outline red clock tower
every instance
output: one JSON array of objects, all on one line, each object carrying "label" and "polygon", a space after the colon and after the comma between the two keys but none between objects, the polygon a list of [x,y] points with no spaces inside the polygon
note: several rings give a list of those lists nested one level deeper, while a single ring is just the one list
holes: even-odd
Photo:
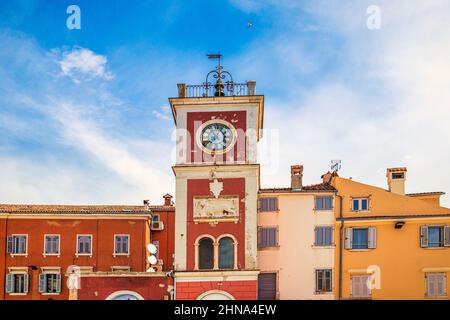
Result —
[{"label": "red clock tower", "polygon": [[206,82],[202,85],[192,85],[178,84],[178,97],[169,99],[177,130],[176,164],[173,168],[176,180],[175,248],[174,261],[175,299],[257,299],[257,279],[258,275],[257,250],[257,195],[259,188],[259,165],[256,158],[257,151],[256,146],[262,132],[264,97],[255,93],[255,81],[249,81],[241,84],[233,82],[231,75],[220,66],[220,55],[210,55],[209,58],[219,58],[218,66],[207,75]]}]

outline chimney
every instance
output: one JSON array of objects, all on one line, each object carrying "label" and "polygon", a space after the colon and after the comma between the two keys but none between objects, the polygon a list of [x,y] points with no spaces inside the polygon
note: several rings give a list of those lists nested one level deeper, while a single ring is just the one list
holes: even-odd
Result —
[{"label": "chimney", "polygon": [[388,186],[388,190],[393,193],[404,195],[405,195],[405,184],[407,168],[403,167],[398,167],[400,168],[388,168],[386,174]]},{"label": "chimney", "polygon": [[163,196],[164,200],[164,206],[172,206],[172,199],[173,197],[169,194],[167,194]]},{"label": "chimney", "polygon": [[304,165],[292,165],[291,168],[291,189],[301,189],[302,187],[303,166]]},{"label": "chimney", "polygon": [[149,210],[149,200],[145,199],[147,200],[143,200],[144,210],[147,211]]}]

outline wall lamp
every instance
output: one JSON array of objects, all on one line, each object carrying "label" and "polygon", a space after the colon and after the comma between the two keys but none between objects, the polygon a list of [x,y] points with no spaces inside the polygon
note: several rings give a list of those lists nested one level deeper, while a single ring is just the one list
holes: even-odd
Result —
[{"label": "wall lamp", "polygon": [[395,229],[401,229],[405,224],[405,222],[403,221],[399,221],[395,223]]}]

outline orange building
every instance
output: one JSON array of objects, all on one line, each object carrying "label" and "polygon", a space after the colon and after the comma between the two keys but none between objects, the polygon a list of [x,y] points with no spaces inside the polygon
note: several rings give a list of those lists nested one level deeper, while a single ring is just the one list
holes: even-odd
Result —
[{"label": "orange building", "polygon": [[[173,217],[174,209],[167,196],[164,206],[84,206],[50,205],[0,205],[0,253],[0,299],[74,299],[85,296],[89,298],[106,299],[119,289],[135,292],[137,297],[163,299],[171,284],[163,270],[171,270],[173,250]],[[163,246],[159,245],[157,271],[148,276],[147,245],[153,241],[158,247],[158,242],[164,242]],[[132,290],[139,284],[132,277],[146,277],[149,289],[155,281],[163,284],[165,289],[156,297],[143,288],[140,293]],[[80,273],[80,288],[73,296],[68,287],[68,276],[75,270]],[[117,277],[129,279],[125,282],[110,281]],[[99,281],[103,284],[99,295]],[[161,220],[159,227],[155,219]]]},{"label": "orange building", "polygon": [[338,190],[335,211],[336,221],[335,228],[336,256],[335,276],[336,298],[343,299],[448,299],[450,268],[450,209],[439,206],[439,198],[443,193],[437,192],[414,194],[405,194],[406,168],[392,168],[387,170],[388,190],[339,177],[335,174],[327,174],[322,177]]}]

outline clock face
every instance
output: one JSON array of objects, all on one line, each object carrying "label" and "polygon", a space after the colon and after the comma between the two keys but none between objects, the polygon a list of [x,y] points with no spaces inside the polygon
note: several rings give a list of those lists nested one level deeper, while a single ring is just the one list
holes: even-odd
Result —
[{"label": "clock face", "polygon": [[226,124],[217,122],[206,125],[203,129],[201,133],[201,143],[203,147],[208,151],[221,152],[225,152],[227,148],[231,146],[234,140],[233,130],[228,126]]}]

